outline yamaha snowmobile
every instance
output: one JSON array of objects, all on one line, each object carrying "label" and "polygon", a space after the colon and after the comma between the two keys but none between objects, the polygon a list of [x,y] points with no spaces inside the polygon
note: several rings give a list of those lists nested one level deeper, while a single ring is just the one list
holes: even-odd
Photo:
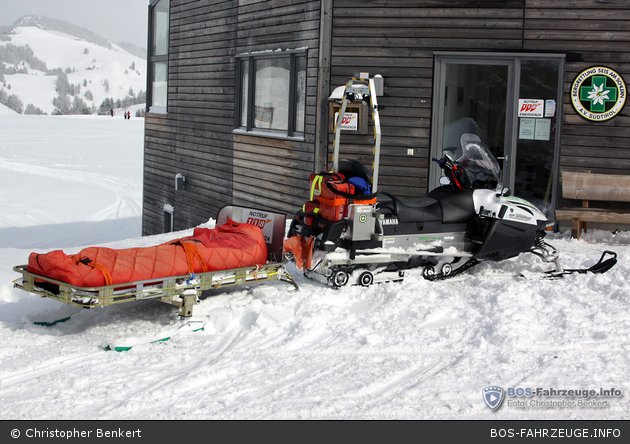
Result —
[{"label": "yamaha snowmobile", "polygon": [[549,220],[537,207],[527,201],[510,195],[510,191],[501,184],[499,163],[478,135],[461,134],[459,147],[446,150],[442,159],[433,159],[444,173],[438,188],[418,199],[402,199],[377,189],[380,143],[379,107],[374,90],[373,79],[350,79],[346,86],[339,113],[342,117],[347,103],[359,100],[371,105],[375,136],[373,168],[371,172],[358,162],[349,160],[338,161],[340,132],[339,116],[335,129],[335,140],[332,171],[311,175],[311,198],[292,220],[285,245],[286,254],[307,277],[337,288],[348,284],[367,286],[378,282],[402,280],[407,272],[418,269],[426,279],[433,280],[454,276],[483,261],[503,261],[529,251],[557,267],[547,276],[555,277],[574,272],[605,272],[616,263],[616,253],[606,251],[598,263],[586,270],[563,270],[560,264],[558,251],[544,241]]}]

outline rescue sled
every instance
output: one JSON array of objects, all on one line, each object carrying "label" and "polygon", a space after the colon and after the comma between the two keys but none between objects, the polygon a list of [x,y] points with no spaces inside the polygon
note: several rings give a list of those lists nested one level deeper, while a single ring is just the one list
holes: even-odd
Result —
[{"label": "rescue sled", "polygon": [[[29,265],[20,265],[13,267],[14,271],[23,275],[14,282],[14,287],[22,290],[65,303],[86,308],[101,307],[144,299],[154,299],[180,308],[180,317],[191,317],[193,313],[193,306],[199,303],[202,292],[207,290],[280,281],[289,283],[297,290],[298,286],[286,271],[284,256],[284,235],[286,220],[285,215],[233,206],[225,206],[219,212],[216,219],[216,227],[242,224],[255,226],[262,234],[266,251],[266,263],[257,264],[233,268],[198,272],[191,271],[192,265],[189,265],[189,273],[125,282],[109,282],[105,276],[106,285],[92,286],[74,285],[65,281],[29,271]],[[173,241],[182,247],[191,264],[193,254],[182,240]],[[96,265],[90,265],[106,275],[107,271]],[[195,262],[200,260],[197,256]],[[89,265],[88,261],[82,263]]]}]

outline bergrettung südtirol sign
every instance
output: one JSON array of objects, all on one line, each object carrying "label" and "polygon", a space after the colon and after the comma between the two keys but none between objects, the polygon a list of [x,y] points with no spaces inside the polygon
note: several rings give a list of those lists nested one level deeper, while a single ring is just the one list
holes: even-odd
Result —
[{"label": "bergrettung s\u00fcdtirol sign", "polygon": [[596,66],[587,69],[580,73],[575,79],[572,85],[571,92],[571,98],[574,109],[583,117],[592,121],[606,121],[616,116],[622,109],[625,103],[626,97],[626,86],[624,81],[620,74],[607,67],[600,66]]}]

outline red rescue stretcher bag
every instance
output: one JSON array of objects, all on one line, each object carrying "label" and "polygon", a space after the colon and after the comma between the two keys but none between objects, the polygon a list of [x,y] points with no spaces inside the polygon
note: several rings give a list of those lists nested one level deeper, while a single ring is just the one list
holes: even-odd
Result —
[{"label": "red rescue stretcher bag", "polygon": [[181,238],[155,246],[125,249],[114,249],[103,247],[88,247],[73,255],[66,255],[61,249],[42,254],[30,253],[27,271],[76,286],[89,288],[177,276],[196,273],[253,266],[267,263],[267,247],[262,230],[258,227],[244,223],[235,223],[229,217],[227,223],[213,228],[195,228],[192,236]]}]

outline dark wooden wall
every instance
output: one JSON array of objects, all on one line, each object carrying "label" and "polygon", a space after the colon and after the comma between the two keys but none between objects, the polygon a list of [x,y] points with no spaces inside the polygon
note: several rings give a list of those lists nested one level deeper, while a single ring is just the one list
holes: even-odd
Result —
[{"label": "dark wooden wall", "polygon": [[[627,174],[630,161],[630,120],[627,109],[607,123],[594,123],[579,117],[571,106],[569,91],[575,76],[587,67],[602,64],[614,69],[630,82],[630,3],[626,0],[503,0],[482,2],[469,0],[334,0],[331,81],[333,86],[344,84],[347,78],[362,71],[383,75],[385,79],[385,96],[378,100],[387,107],[381,114],[383,136],[380,183],[382,189],[394,191],[401,195],[417,196],[426,192],[428,168],[433,78],[433,51],[525,52],[566,54],[565,97],[563,112],[561,169],[584,170]],[[368,166],[371,162],[372,144],[371,135],[361,139],[355,137],[349,145],[341,144],[343,154],[355,156]],[[414,148],[414,156],[408,156],[406,148]]]},{"label": "dark wooden wall", "polygon": [[[422,196],[427,190],[432,103],[434,51],[448,51],[566,53],[562,135],[561,168],[626,174],[630,169],[630,118],[626,107],[619,116],[605,123],[592,123],[578,116],[570,104],[569,88],[576,75],[589,66],[602,64],[613,68],[630,81],[630,2],[622,0],[387,0],[171,0],[171,23],[168,116],[150,115],[146,117],[143,233],[149,234],[162,232],[164,202],[175,206],[175,230],[188,228],[209,220],[223,204],[233,203],[291,213],[301,206],[307,195],[308,175],[320,167],[319,148],[332,148],[332,136],[315,128],[317,119],[324,119],[327,93],[361,71],[385,76],[385,95],[378,100],[387,107],[381,113],[383,131],[380,188],[404,196]],[[308,46],[306,132],[304,141],[259,137],[234,133],[235,55],[252,51],[299,48]],[[342,155],[357,158],[367,165],[372,164],[372,134],[342,137]],[[187,190],[175,192],[174,178],[179,171],[186,176]],[[320,38],[320,28],[333,30]],[[330,81],[330,91],[321,89]]]},{"label": "dark wooden wall", "polygon": [[[231,203],[291,213],[304,199],[308,186],[308,176],[313,167],[313,155],[319,26],[319,1],[294,0],[171,0],[169,59],[168,115],[147,114],[145,130],[144,189],[143,208],[143,234],[163,233],[163,208],[165,203],[175,206],[175,230],[185,229],[209,221],[223,205]],[[301,142],[234,134],[235,68],[234,56],[244,52],[299,48],[308,47],[307,101],[305,139]],[[186,176],[186,190],[175,191],[175,176],[178,172]]]},{"label": "dark wooden wall", "polygon": [[527,0],[523,49],[527,51],[538,52],[550,51],[567,54],[565,73],[561,160],[561,170],[590,170],[597,173],[630,174],[630,115],[627,104],[620,114],[606,122],[592,122],[577,115],[571,103],[570,88],[578,73],[594,65],[608,66],[622,75],[627,84],[630,80],[630,2],[626,0]]},{"label": "dark wooden wall", "polygon": [[[145,141],[143,219],[143,234],[163,233],[163,207],[165,203],[175,206],[174,229],[179,230],[198,225],[215,216],[218,209],[232,200],[232,142],[234,95],[234,56],[236,52],[237,16],[238,0],[218,1],[171,0],[169,51],[169,67],[167,115],[146,114]],[[186,190],[175,192],[175,176],[178,172],[186,177]]]},{"label": "dark wooden wall", "polygon": [[296,0],[240,0],[237,36],[237,53],[282,49],[294,49],[307,47],[307,77],[305,129],[304,141],[277,139],[234,134],[233,202],[237,205],[268,209],[286,213],[294,213],[297,207],[303,205],[308,190],[308,178],[313,169],[314,153],[317,75],[320,16],[320,1]]},{"label": "dark wooden wall", "polygon": [[[378,102],[386,107],[380,114],[382,130],[381,163],[378,188],[404,196],[417,196],[427,194],[433,78],[433,51],[519,51],[522,47],[524,0],[455,1],[441,0],[335,0],[333,16],[331,83],[335,86],[345,84],[347,78],[362,71],[382,75],[385,79],[385,92]],[[341,138],[342,156],[354,156],[367,166],[371,165],[373,136]],[[407,149],[414,149],[413,156],[407,155]]]}]

